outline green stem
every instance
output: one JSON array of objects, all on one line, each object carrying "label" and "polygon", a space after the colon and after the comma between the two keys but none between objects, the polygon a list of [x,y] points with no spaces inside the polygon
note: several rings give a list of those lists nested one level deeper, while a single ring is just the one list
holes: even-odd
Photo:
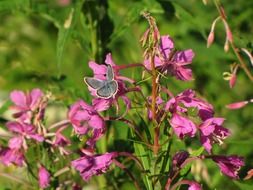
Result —
[{"label": "green stem", "polygon": [[[233,50],[233,51],[237,58],[240,64],[240,66],[244,71],[250,80],[252,83],[253,81],[253,76],[245,63],[241,56],[238,52],[238,48],[235,45],[233,41],[229,41],[230,44]],[[222,19],[227,23],[227,19],[220,2],[218,1],[220,0],[214,0],[214,3]]]}]

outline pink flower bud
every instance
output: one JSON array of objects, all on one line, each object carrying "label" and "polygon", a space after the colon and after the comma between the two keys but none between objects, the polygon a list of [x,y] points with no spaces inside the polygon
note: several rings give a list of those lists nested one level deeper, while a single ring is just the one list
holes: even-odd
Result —
[{"label": "pink flower bud", "polygon": [[250,52],[246,49],[245,48],[241,48],[242,51],[248,56],[252,66],[253,66],[253,57]]},{"label": "pink flower bud", "polygon": [[243,107],[249,103],[248,101],[240,101],[242,102],[237,102],[230,104],[226,105],[226,108],[231,109],[239,109]]},{"label": "pink flower bud", "polygon": [[207,41],[207,48],[209,48],[213,42],[214,40],[214,33],[212,30],[209,34]]},{"label": "pink flower bud", "polygon": [[207,47],[208,49],[213,42],[214,40],[214,30],[217,22],[220,18],[221,17],[217,17],[213,22],[211,28],[207,41]]},{"label": "pink flower bud", "polygon": [[224,46],[224,51],[227,52],[229,51],[229,42],[227,38],[226,39]]},{"label": "pink flower bud", "polygon": [[226,37],[229,42],[233,42],[233,36],[228,24],[226,21],[226,20],[223,19],[223,21],[226,33]]},{"label": "pink flower bud", "polygon": [[38,176],[39,180],[39,184],[40,188],[44,188],[43,189],[48,187],[50,182],[50,174],[42,165],[39,169],[39,173]]},{"label": "pink flower bud", "polygon": [[235,86],[237,78],[236,73],[233,73],[231,76],[230,81],[229,79],[229,84],[230,88],[233,88]]}]

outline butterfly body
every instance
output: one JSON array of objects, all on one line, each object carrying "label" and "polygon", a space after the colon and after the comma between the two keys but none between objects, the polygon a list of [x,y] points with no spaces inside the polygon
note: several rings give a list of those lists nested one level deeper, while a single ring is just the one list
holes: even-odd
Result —
[{"label": "butterfly body", "polygon": [[85,77],[84,80],[87,85],[91,88],[95,90],[97,96],[100,98],[108,99],[115,96],[118,90],[118,84],[116,80],[114,79],[114,75],[113,70],[111,65],[108,65],[107,68],[106,75],[106,79],[104,80],[88,77]]}]

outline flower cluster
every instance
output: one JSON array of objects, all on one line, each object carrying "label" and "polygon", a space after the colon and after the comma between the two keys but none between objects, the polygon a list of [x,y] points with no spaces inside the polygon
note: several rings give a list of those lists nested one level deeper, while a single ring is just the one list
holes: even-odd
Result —
[{"label": "flower cluster", "polygon": [[31,139],[38,142],[42,142],[44,139],[43,134],[38,130],[38,126],[33,125],[37,123],[43,119],[44,112],[45,102],[43,102],[43,93],[38,89],[34,89],[29,93],[25,94],[24,92],[20,91],[13,91],[10,96],[11,99],[14,104],[13,109],[18,112],[15,112],[13,116],[17,119],[14,121],[9,121],[6,125],[8,130],[12,133],[12,137],[10,138],[8,143],[8,147],[3,147],[0,154],[0,159],[5,165],[9,165],[12,163],[17,165],[22,166],[24,162],[24,154],[28,148],[27,144],[27,140]]},{"label": "flower cluster", "polygon": [[[221,145],[226,138],[231,134],[229,130],[223,126],[224,118],[215,116],[214,107],[202,98],[201,99],[193,89],[187,89],[175,96],[163,84],[161,78],[168,74],[183,82],[193,80],[192,71],[189,66],[192,62],[195,54],[191,49],[176,51],[172,38],[168,35],[161,36],[153,18],[149,14],[144,15],[149,20],[150,27],[144,35],[142,41],[144,45],[148,42],[143,64],[119,65],[115,64],[110,53],[106,55],[105,64],[98,64],[93,61],[89,61],[89,67],[93,70],[94,76],[83,78],[92,97],[91,104],[79,99],[71,105],[64,120],[46,127],[47,123],[44,116],[48,101],[48,97],[39,89],[34,89],[27,93],[15,90],[9,96],[14,105],[10,108],[14,109],[13,120],[7,122],[6,127],[10,135],[8,142],[0,147],[0,161],[7,166],[13,164],[17,166],[32,165],[26,155],[31,145],[42,151],[38,155],[44,158],[37,161],[38,186],[43,189],[51,185],[56,189],[69,185],[74,189],[81,189],[80,183],[74,175],[79,172],[82,178],[86,183],[95,175],[99,175],[107,172],[113,163],[125,171],[133,181],[136,189],[142,189],[132,173],[125,165],[117,160],[119,156],[125,156],[134,161],[141,169],[140,174],[145,175],[144,184],[150,186],[151,182],[154,188],[162,176],[167,176],[167,182],[164,186],[165,190],[175,189],[180,185],[188,185],[190,190],[202,190],[202,184],[177,177],[180,172],[188,163],[198,159],[211,159],[217,164],[223,174],[234,179],[239,179],[238,170],[244,165],[243,158],[235,155],[229,156],[214,154],[213,148],[215,144]],[[133,152],[120,151],[102,152],[98,147],[98,141],[106,134],[109,122],[119,121],[130,127],[133,146]],[[176,138],[182,140],[199,136],[199,140],[204,149],[198,155],[192,155],[186,150],[177,151],[170,159],[168,155],[173,155],[169,149],[165,156],[162,146],[168,143],[168,147],[172,146],[172,137],[175,133]],[[133,68],[139,65],[151,74],[152,82],[152,96],[146,95],[141,86],[137,86],[134,80],[120,74],[120,69]],[[61,179],[57,177],[70,170],[70,166],[78,172],[68,172],[72,179],[65,182],[50,183]],[[117,114],[121,107],[120,98],[126,106],[124,114]],[[240,108],[251,101],[230,105],[231,108]],[[129,99],[128,92],[138,92],[134,94],[135,100]],[[136,115],[137,106],[134,109],[133,105],[143,106]],[[161,168],[161,173],[157,174],[157,168]],[[166,139],[165,143],[161,143],[161,139]],[[58,165],[62,166],[64,162],[64,167],[59,169]],[[146,117],[141,114],[147,112]],[[115,106],[116,109],[108,110]],[[164,127],[163,133],[160,126]],[[148,124],[154,126],[149,128]],[[139,115],[139,119],[134,116]],[[50,166],[54,167],[48,170]],[[207,153],[203,153],[205,149]]]},{"label": "flower cluster", "polygon": [[[192,80],[192,70],[189,68],[187,68],[187,65],[191,64],[192,61],[194,57],[194,52],[190,49],[182,51],[176,51],[174,47],[174,43],[172,39],[169,35],[163,35],[165,36],[161,36],[159,45],[158,50],[154,59],[155,67],[160,72],[165,74],[169,74],[176,77],[176,78],[180,80],[187,81]],[[150,60],[145,60],[144,63],[145,67],[149,70],[151,70],[151,64]]]}]

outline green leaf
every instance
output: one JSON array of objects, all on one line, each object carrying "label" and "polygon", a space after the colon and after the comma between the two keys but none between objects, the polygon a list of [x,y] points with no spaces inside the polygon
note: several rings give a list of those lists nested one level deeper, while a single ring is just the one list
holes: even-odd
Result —
[{"label": "green leaf", "polygon": [[136,154],[141,161],[145,171],[144,178],[143,176],[144,183],[146,187],[147,190],[153,190],[151,181],[150,180],[148,176],[147,172],[149,172],[150,168],[150,163],[149,158],[147,154],[147,151],[144,146],[146,145],[137,144],[139,143],[134,143],[134,146]]},{"label": "green leaf", "polygon": [[197,156],[201,155],[204,150],[204,147],[200,147],[200,148],[194,151],[193,151],[191,155],[193,156]]},{"label": "green leaf", "polygon": [[249,184],[245,184],[245,181],[244,183],[237,181],[234,180],[233,182],[242,190],[252,190],[252,183],[251,185]]},{"label": "green leaf", "polygon": [[124,21],[119,24],[115,29],[113,33],[110,37],[110,43],[111,43],[116,39],[122,35],[126,29],[130,27],[133,23],[137,21],[137,20],[140,16],[140,12],[144,10],[143,5],[144,4],[140,2],[136,2],[130,7],[127,13],[124,18]]},{"label": "green leaf", "polygon": [[[181,169],[180,174],[181,176],[182,174],[182,176],[187,174],[191,168],[192,164],[192,162],[188,163],[185,167]],[[192,152],[191,156],[198,156],[204,151],[204,147],[200,147],[200,148]]]},{"label": "green leaf", "polygon": [[56,51],[57,65],[59,73],[58,73],[60,76],[61,72],[61,67],[63,55],[66,45],[67,42],[71,36],[74,27],[77,22],[77,20],[80,16],[81,9],[82,7],[83,1],[80,1],[75,4],[75,5],[70,11],[68,17],[65,21],[63,25],[59,27],[58,35]]},{"label": "green leaf", "polygon": [[29,0],[1,0],[0,3],[0,11],[11,11],[21,9],[27,9],[29,6],[30,5]]},{"label": "green leaf", "polygon": [[139,117],[141,120],[140,124],[139,125],[141,128],[142,129],[144,130],[146,135],[149,142],[151,142],[152,139],[151,134],[149,130],[149,126],[148,126],[143,118],[140,114],[141,113],[136,112]]},{"label": "green leaf", "polygon": [[6,100],[0,108],[0,114],[2,114],[6,111],[7,111],[10,106],[12,103],[10,100],[7,100],[7,102]]}]

